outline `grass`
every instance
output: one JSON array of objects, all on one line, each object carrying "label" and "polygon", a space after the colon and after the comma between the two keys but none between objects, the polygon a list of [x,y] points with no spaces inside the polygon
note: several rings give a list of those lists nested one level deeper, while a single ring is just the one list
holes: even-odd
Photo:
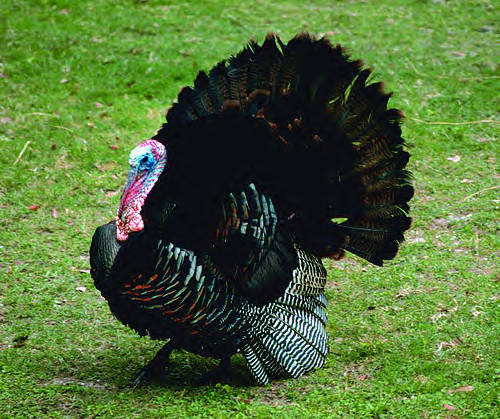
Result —
[{"label": "grass", "polygon": [[[0,417],[270,417],[499,417],[499,267],[498,82],[497,61],[498,21],[493,1],[335,1],[329,0],[256,2],[204,1],[51,1],[5,0],[0,7],[0,148]],[[329,327],[331,352],[326,368],[297,380],[280,380],[262,388],[244,384],[249,381],[241,358],[233,361],[237,377],[232,385],[196,386],[193,379],[215,363],[178,350],[172,357],[178,377],[169,378],[169,386],[152,385],[133,391],[123,388],[133,373],[151,358],[160,343],[140,338],[117,322],[90,281],[87,251],[94,228],[113,217],[126,172],[128,150],[154,133],[181,85],[191,83],[196,72],[239,50],[251,36],[261,40],[267,31],[276,31],[285,39],[302,30],[327,34],[374,68],[375,77],[396,93],[390,103],[407,113],[404,135],[412,145],[411,168],[415,174],[414,225],[397,260],[380,269],[351,257],[339,263],[329,263]]]}]

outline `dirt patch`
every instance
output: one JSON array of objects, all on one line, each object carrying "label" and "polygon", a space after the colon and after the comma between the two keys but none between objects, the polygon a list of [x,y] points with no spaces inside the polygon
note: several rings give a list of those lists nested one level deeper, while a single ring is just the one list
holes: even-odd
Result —
[{"label": "dirt patch", "polygon": [[422,293],[429,293],[433,292],[437,290],[437,287],[432,287],[430,288],[404,288],[399,291],[395,296],[397,298],[403,298],[409,295],[417,294]]},{"label": "dirt patch", "polygon": [[260,398],[259,402],[263,404],[269,405],[274,407],[281,406],[297,406],[298,404],[289,399],[285,394],[286,383],[276,382],[272,382],[268,387],[260,389],[259,392]]},{"label": "dirt patch", "polygon": [[445,218],[437,218],[433,220],[429,226],[429,228],[433,230],[436,229],[447,228],[450,222]]},{"label": "dirt patch", "polygon": [[432,230],[447,229],[451,227],[455,224],[459,222],[465,222],[473,216],[473,212],[468,211],[462,214],[453,214],[445,218],[436,218],[432,221],[428,227]]},{"label": "dirt patch", "polygon": [[98,382],[79,380],[75,378],[69,377],[56,377],[46,381],[41,384],[46,386],[51,385],[63,386],[68,385],[77,385],[83,387],[91,388],[99,390],[106,390],[110,388],[110,386],[102,384]]}]

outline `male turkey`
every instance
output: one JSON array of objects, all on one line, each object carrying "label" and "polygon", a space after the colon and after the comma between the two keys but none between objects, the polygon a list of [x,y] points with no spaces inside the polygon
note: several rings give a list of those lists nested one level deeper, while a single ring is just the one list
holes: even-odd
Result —
[{"label": "male turkey", "polygon": [[217,64],[208,74],[200,71],[192,87],[184,87],[166,117],[167,121],[155,136],[139,145],[129,154],[130,174],[121,199],[117,219],[96,229],[90,250],[92,278],[117,318],[140,334],[169,341],[137,376],[135,385],[165,368],[170,352],[176,348],[223,360],[224,365],[234,353],[242,353],[255,380],[260,384],[280,376],[298,377],[324,364],[327,353],[325,280],[327,275],[320,258],[340,259],[347,250],[378,266],[395,256],[410,223],[408,202],[414,193],[405,167],[409,158],[399,128],[400,111],[386,108],[390,94],[383,93],[381,83],[366,84],[370,72],[324,38],[318,40],[307,34],[300,34],[286,44],[271,34],[261,46],[252,41],[241,53]]}]

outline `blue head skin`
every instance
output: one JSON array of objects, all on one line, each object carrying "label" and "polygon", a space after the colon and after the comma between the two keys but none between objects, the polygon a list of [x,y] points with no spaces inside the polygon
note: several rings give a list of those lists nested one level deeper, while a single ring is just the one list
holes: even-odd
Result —
[{"label": "blue head skin", "polygon": [[129,157],[129,163],[130,167],[128,179],[123,193],[121,199],[118,211],[116,224],[117,228],[117,240],[122,241],[127,240],[129,233],[139,231],[144,228],[144,222],[140,214],[145,200],[164,169],[167,161],[167,156],[165,147],[157,141],[153,140],[147,140],[132,150]]}]

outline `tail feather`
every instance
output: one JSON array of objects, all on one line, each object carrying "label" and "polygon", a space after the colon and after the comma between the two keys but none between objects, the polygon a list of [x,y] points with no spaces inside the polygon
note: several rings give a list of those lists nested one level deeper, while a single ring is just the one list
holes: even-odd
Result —
[{"label": "tail feather", "polygon": [[217,110],[212,101],[208,92],[208,88],[210,83],[208,76],[204,72],[200,72],[196,78],[194,84],[195,90],[199,95],[199,100],[204,110],[203,115],[210,115],[216,112]]},{"label": "tail feather", "polygon": [[230,92],[228,80],[227,80],[225,63],[221,62],[212,69],[209,74],[209,80],[210,80],[208,88],[209,95],[215,109],[220,109],[223,104],[225,99],[229,97],[229,92]]},{"label": "tail feather", "polygon": [[[410,225],[408,201],[413,193],[410,174],[405,168],[409,159],[399,124],[403,114],[395,109],[386,109],[391,93],[385,93],[382,83],[369,83],[370,69],[362,69],[361,61],[350,60],[340,46],[333,46],[325,37],[318,40],[303,32],[285,44],[273,35],[268,35],[262,46],[253,41],[238,54],[216,65],[208,74],[200,71],[193,89],[185,88],[180,92],[178,101],[167,114],[168,125],[174,128],[207,116],[223,114],[230,109],[241,115],[265,121],[281,147],[281,163],[276,168],[275,192],[284,196],[283,202],[277,201],[286,212],[295,214],[292,231],[305,249],[320,256],[341,257],[345,249],[378,264],[395,256],[398,246],[403,240],[403,233]],[[374,229],[374,223],[385,225],[385,235],[361,234],[360,229]],[[335,218],[348,218],[347,224],[339,225],[331,220]],[[158,139],[165,139],[167,131],[164,136],[159,132]],[[400,217],[406,217],[407,222],[400,222]]]},{"label": "tail feather", "polygon": [[394,188],[373,193],[367,193],[363,201],[364,215],[369,218],[374,218],[381,217],[384,219],[399,215],[403,213],[408,212],[409,208],[407,202],[413,195],[413,188],[407,185]]}]

